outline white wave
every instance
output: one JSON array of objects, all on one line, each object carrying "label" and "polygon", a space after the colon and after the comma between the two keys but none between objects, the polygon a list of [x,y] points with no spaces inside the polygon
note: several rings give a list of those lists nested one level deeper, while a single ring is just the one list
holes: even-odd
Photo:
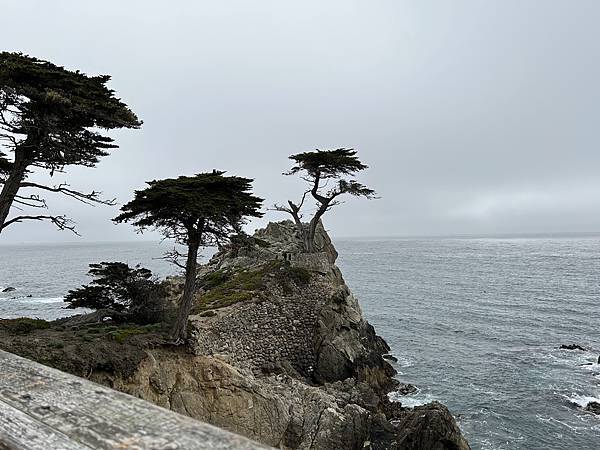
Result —
[{"label": "white wave", "polygon": [[7,301],[14,302],[32,304],[39,304],[62,303],[64,299],[63,297],[18,297],[16,298],[12,298]]},{"label": "white wave", "polygon": [[565,398],[571,403],[578,405],[579,407],[583,407],[587,406],[588,403],[593,402],[591,401],[600,403],[600,396],[592,396],[586,395],[574,394],[571,396],[563,395],[564,399]]},{"label": "white wave", "polygon": [[595,362],[590,363],[592,364],[587,364],[580,366],[585,369],[593,372],[597,372],[600,371],[600,364],[599,364]]},{"label": "white wave", "polygon": [[423,392],[418,387],[415,393],[407,395],[402,395],[397,392],[392,392],[388,393],[388,397],[390,401],[396,402],[400,402],[404,408],[405,407],[412,408],[426,404],[436,400],[432,394]]},{"label": "white wave", "polygon": [[409,358],[401,355],[394,355],[396,354],[392,355],[397,358],[397,362],[394,363],[398,365],[399,366],[405,368],[413,366],[414,362]]}]

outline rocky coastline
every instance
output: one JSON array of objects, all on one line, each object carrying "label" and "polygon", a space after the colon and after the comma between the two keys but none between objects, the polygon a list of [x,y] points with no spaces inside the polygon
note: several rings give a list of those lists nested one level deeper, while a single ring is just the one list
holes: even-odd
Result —
[{"label": "rocky coastline", "polygon": [[[114,327],[108,331],[112,339],[105,339],[106,324],[90,324],[78,317],[44,325],[34,324],[24,331],[0,322],[0,345],[4,349],[75,374],[281,449],[381,449],[464,450],[470,448],[446,406],[436,402],[409,409],[388,399],[389,391],[410,392],[411,388],[395,379],[396,372],[388,361],[390,348],[363,317],[358,301],[352,294],[335,262],[337,253],[326,232],[319,226],[316,243],[321,251],[313,254],[304,253],[293,222],[271,223],[251,237],[224,247],[198,273],[199,286],[194,313],[189,320],[189,338],[187,346],[172,346],[165,342],[158,327],[130,328]],[[182,281],[173,277],[168,283],[172,302],[178,298]]]}]

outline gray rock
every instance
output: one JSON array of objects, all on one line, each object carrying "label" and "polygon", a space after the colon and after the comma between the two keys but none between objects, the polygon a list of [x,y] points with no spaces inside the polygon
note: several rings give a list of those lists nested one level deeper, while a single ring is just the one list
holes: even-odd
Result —
[{"label": "gray rock", "polygon": [[590,412],[597,415],[600,415],[600,403],[598,402],[592,401],[587,404],[584,409],[585,411]]},{"label": "gray rock", "polygon": [[411,384],[409,384],[401,383],[395,390],[396,393],[402,396],[408,395],[417,392],[417,387]]},{"label": "gray rock", "polygon": [[397,430],[397,441],[395,445],[389,448],[400,450],[466,450],[470,449],[469,445],[462,435],[460,430],[453,417],[445,406],[437,402],[433,402],[426,405],[416,407],[405,415],[395,426]]},{"label": "gray rock", "polygon": [[560,349],[573,350],[578,350],[585,351],[586,349],[581,346],[577,344],[566,344],[568,345],[562,344],[560,347]]}]

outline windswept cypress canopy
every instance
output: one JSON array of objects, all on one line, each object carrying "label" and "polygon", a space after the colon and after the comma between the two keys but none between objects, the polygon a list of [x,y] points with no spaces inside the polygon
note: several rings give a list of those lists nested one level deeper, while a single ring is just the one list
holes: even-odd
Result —
[{"label": "windswept cypress canopy", "polygon": [[177,178],[150,181],[147,188],[136,192],[133,200],[122,207],[122,213],[113,220],[117,222],[128,222],[142,230],[151,227],[158,228],[168,237],[177,239],[179,243],[186,244],[190,231],[202,224],[201,228],[203,233],[207,238],[211,236],[215,238],[225,237],[239,226],[245,216],[259,217],[263,214],[258,211],[263,200],[250,194],[252,179],[234,176],[223,176],[225,172],[215,171],[193,176],[181,176]]},{"label": "windswept cypress canopy", "polygon": [[[316,227],[322,216],[331,208],[339,204],[338,198],[345,193],[354,196],[360,196],[370,199],[375,198],[375,191],[353,179],[348,179],[344,177],[352,176],[368,167],[359,160],[354,149],[339,148],[332,150],[318,150],[296,154],[289,157],[296,164],[285,175],[301,174],[301,178],[309,183],[310,187],[304,194],[298,204],[288,199],[288,206],[275,205],[275,209],[291,214],[303,239],[306,253],[316,251],[314,242]],[[315,201],[317,205],[316,211],[306,226],[302,223],[302,209],[309,194]]]},{"label": "windswept cypress canopy", "polygon": [[165,237],[174,239],[188,248],[185,270],[186,279],[178,315],[172,334],[175,342],[183,341],[186,336],[187,320],[193,305],[193,299],[196,283],[197,259],[199,247],[224,242],[233,231],[239,233],[246,217],[261,217],[260,208],[263,200],[250,193],[252,179],[234,176],[224,176],[224,172],[215,170],[208,173],[201,173],[194,176],[181,176],[177,178],[150,181],[146,189],[135,192],[134,199],[122,207],[122,213],[113,220],[117,222],[128,222],[142,230],[152,227],[161,231]]},{"label": "windswept cypress canopy", "polygon": [[[72,229],[64,216],[50,216],[25,214],[6,220],[14,203],[27,208],[47,208],[46,202],[35,192],[40,190],[61,193],[87,203],[112,203],[101,200],[98,192],[82,193],[68,188],[66,183],[50,186],[25,181],[32,168],[36,167],[48,170],[51,176],[73,165],[92,167],[117,144],[103,130],[123,128],[140,128],[141,122],[131,110],[106,86],[111,77],[107,75],[91,76],[19,53],[0,52],[0,188],[0,232],[8,225],[26,220],[50,220],[62,228]],[[25,194],[18,195],[20,189],[27,189]]]},{"label": "windswept cypress canopy", "polygon": [[31,165],[52,170],[61,169],[69,165],[79,165],[92,166],[98,162],[99,158],[108,154],[107,149],[117,147],[111,138],[102,133],[100,129],[137,128],[142,124],[134,113],[106,85],[111,78],[109,75],[89,76],[78,71],[71,71],[52,63],[18,53],[1,52],[0,57],[0,110],[4,113],[0,124],[5,133],[26,136],[32,145],[26,148]]}]

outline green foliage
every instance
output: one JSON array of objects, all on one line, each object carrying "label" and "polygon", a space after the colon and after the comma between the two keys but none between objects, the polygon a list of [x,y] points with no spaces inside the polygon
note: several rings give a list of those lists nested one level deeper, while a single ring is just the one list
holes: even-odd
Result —
[{"label": "green foliage", "polygon": [[110,137],[100,133],[98,129],[137,128],[142,124],[132,111],[106,85],[110,79],[109,75],[89,76],[78,71],[71,71],[60,66],[19,53],[0,52],[0,107],[7,115],[0,128],[9,133],[26,135],[26,145],[19,147],[30,164],[55,171],[70,165],[94,166],[102,156],[108,155],[107,150],[116,146]]},{"label": "green foliage", "polygon": [[25,318],[18,318],[16,319],[6,319],[0,320],[0,326],[1,326],[7,329],[12,333],[17,334],[27,334],[35,330],[41,330],[50,328],[51,323],[41,319]]},{"label": "green foliage", "polygon": [[[363,196],[369,198],[374,198],[375,191],[354,180],[346,180],[341,177],[354,174],[369,167],[360,161],[356,155],[356,150],[341,148],[334,150],[318,150],[311,152],[305,152],[289,156],[296,164],[285,174],[289,175],[304,171],[309,176],[309,181],[315,189],[312,192],[313,196],[321,203],[325,200],[331,199],[328,203],[341,194],[348,194],[356,196]],[[334,179],[338,181],[335,186],[325,193],[320,191],[322,187],[321,182],[328,179]]]},{"label": "green foliage", "polygon": [[286,295],[291,295],[294,291],[294,287],[304,287],[309,283],[312,276],[311,272],[304,268],[291,266],[287,261],[280,264],[275,272],[276,281]]},{"label": "green foliage", "polygon": [[121,344],[125,342],[129,338],[136,335],[145,334],[154,330],[149,330],[148,328],[142,327],[126,327],[124,328],[119,328],[116,330],[110,332],[109,334],[113,340]]},{"label": "green foliage", "polygon": [[[47,221],[53,224],[60,230],[69,230],[76,233],[73,221],[64,215],[39,214],[37,210],[48,208],[43,194],[50,192],[61,194],[87,204],[114,204],[114,200],[103,200],[98,191],[83,193],[69,187],[67,183],[48,185],[28,181],[27,177],[33,172],[32,168],[40,168],[48,170],[51,176],[71,165],[93,167],[117,145],[103,130],[126,128],[139,128],[141,123],[133,112],[106,85],[110,79],[108,75],[91,76],[19,53],[0,52],[0,154],[0,233],[8,226],[27,221]],[[19,204],[19,214],[9,218],[15,202]],[[13,159],[9,160],[9,153],[13,153]],[[19,194],[23,188],[26,194]]]},{"label": "green foliage", "polygon": [[[199,306],[203,309],[209,307],[214,309],[228,306],[240,302],[247,301],[258,295],[258,291],[264,286],[264,271],[260,270],[252,271],[248,270],[234,273],[220,273],[215,277],[211,277],[213,281],[220,281],[217,283],[213,283],[209,291],[205,293],[201,296]],[[201,280],[201,285],[205,281]]]},{"label": "green foliage", "polygon": [[247,301],[255,298],[259,298],[267,287],[268,283],[275,283],[281,287],[285,294],[291,294],[295,286],[305,286],[309,283],[312,276],[311,272],[303,268],[290,266],[289,262],[277,261],[272,261],[254,270],[247,270],[237,271],[229,269],[220,269],[204,276],[199,282],[199,286],[208,291],[201,295],[195,308],[196,312],[212,309],[216,309]]},{"label": "green foliage", "polygon": [[181,176],[175,179],[168,179],[149,181],[146,189],[135,192],[134,199],[121,208],[122,213],[113,220],[117,222],[130,222],[141,230],[151,227],[158,228],[168,237],[186,245],[191,237],[203,240],[202,245],[210,244],[210,239],[226,238],[230,232],[239,228],[245,216],[261,217],[259,210],[263,200],[249,193],[252,179],[233,176],[225,176],[223,171],[215,171],[192,176]]},{"label": "green foliage", "polygon": [[350,175],[369,167],[365,165],[356,156],[357,152],[352,149],[341,148],[333,150],[318,150],[311,152],[305,152],[289,156],[296,164],[289,172],[289,174],[295,174],[301,171],[305,171],[312,177],[319,176],[323,178],[336,178],[342,175]]},{"label": "green foliage", "polygon": [[[375,191],[353,179],[346,179],[347,176],[352,176],[368,167],[356,157],[357,152],[352,149],[340,148],[333,150],[318,150],[296,154],[288,157],[296,163],[286,175],[291,175],[301,173],[301,178],[310,185],[298,203],[288,200],[288,206],[275,205],[275,209],[291,214],[293,218],[299,233],[302,237],[305,251],[309,253],[317,251],[315,247],[315,235],[317,226],[323,215],[333,207],[340,204],[339,196],[346,194],[364,197],[370,199],[376,198]],[[317,207],[307,227],[302,224],[305,201],[309,193],[315,202]]]},{"label": "green foliage", "polygon": [[91,283],[80,288],[69,291],[64,300],[71,309],[81,307],[93,309],[109,309],[125,313],[133,320],[145,323],[158,321],[164,307],[163,303],[166,295],[163,285],[154,279],[150,270],[137,266],[133,269],[123,262],[103,262],[99,264],[90,264],[89,276],[95,277]]},{"label": "green foliage", "polygon": [[141,231],[149,227],[153,227],[161,231],[165,237],[173,239],[179,243],[187,245],[188,251],[185,269],[186,281],[172,335],[174,342],[182,342],[186,337],[187,319],[193,307],[193,298],[196,282],[197,255],[199,247],[226,241],[233,232],[240,233],[246,217],[261,217],[260,208],[263,200],[250,193],[252,179],[232,176],[224,176],[224,172],[214,170],[208,173],[201,173],[194,176],[182,176],[175,179],[155,180],[147,183],[148,187],[141,191],[136,191],[134,199],[121,208],[122,213],[113,220],[117,222],[130,222]]},{"label": "green foliage", "polygon": [[209,290],[222,285],[229,280],[230,280],[232,275],[230,271],[223,269],[219,269],[208,274],[203,277],[198,286],[204,289]]},{"label": "green foliage", "polygon": [[288,266],[287,271],[287,278],[292,282],[297,285],[301,286],[305,286],[309,283],[312,276],[311,272],[305,268]]},{"label": "green foliage", "polygon": [[207,309],[216,309],[232,305],[233,304],[250,300],[255,297],[261,294],[258,292],[264,288],[264,278],[267,271],[263,268],[256,270],[251,270],[237,271],[221,269],[208,274],[199,281],[199,286],[208,291],[202,294],[195,308],[196,313]]}]

